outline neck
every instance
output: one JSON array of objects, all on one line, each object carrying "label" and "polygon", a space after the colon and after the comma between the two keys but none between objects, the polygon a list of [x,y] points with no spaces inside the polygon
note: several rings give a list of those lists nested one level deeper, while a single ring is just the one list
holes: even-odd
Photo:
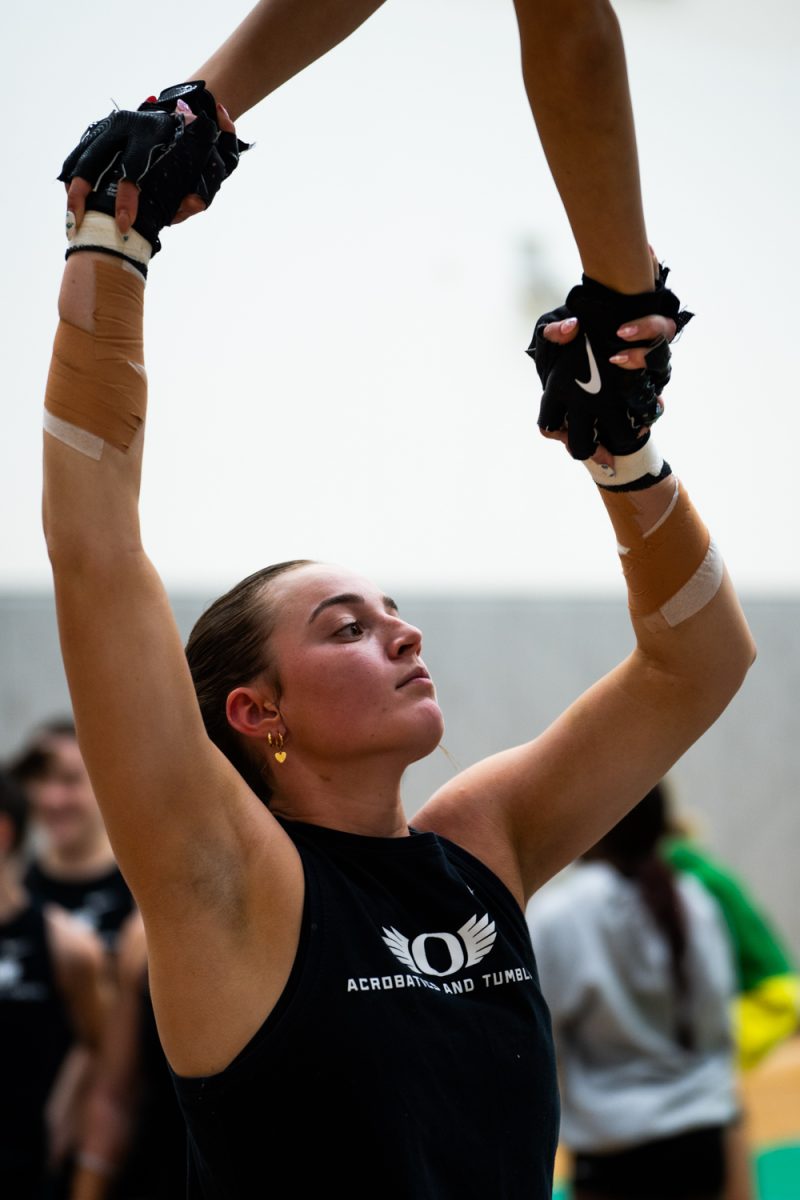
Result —
[{"label": "neck", "polygon": [[408,836],[408,828],[400,794],[400,781],[405,766],[387,767],[386,757],[382,755],[373,765],[361,759],[352,765],[341,764],[310,767],[295,760],[285,774],[273,771],[274,789],[270,809],[276,816],[367,836],[384,837]]},{"label": "neck", "polygon": [[87,842],[67,847],[47,846],[39,856],[40,865],[49,874],[63,880],[79,880],[111,869],[115,864],[114,854],[105,831],[101,829]]}]

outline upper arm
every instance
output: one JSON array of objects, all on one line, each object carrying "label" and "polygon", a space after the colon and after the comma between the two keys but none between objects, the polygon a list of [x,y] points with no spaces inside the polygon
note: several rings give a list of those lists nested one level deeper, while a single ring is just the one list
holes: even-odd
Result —
[{"label": "upper arm", "polygon": [[741,681],[742,663],[738,653],[726,658],[726,640],[739,611],[727,580],[704,611],[664,634],[647,633],[631,656],[584,694],[535,740],[491,757],[462,772],[435,795],[414,823],[448,835],[487,862],[523,902],[544,882],[589,847],[635,805],[722,711]]},{"label": "upper arm", "polygon": [[161,582],[141,549],[118,553],[98,553],[55,575],[59,631],[81,747],[120,864],[139,900],[146,905],[150,890],[160,893],[160,904],[166,899],[164,884],[190,876],[195,882],[206,873],[217,878],[224,859],[230,861],[232,883],[246,856],[240,854],[257,822],[267,837],[272,819],[229,762],[217,751],[206,735],[179,635]]},{"label": "upper arm", "polygon": [[[47,433],[44,448],[44,520],[53,571],[61,646],[82,750],[119,862],[140,902],[147,903],[152,893],[162,905],[170,893],[162,890],[168,881],[220,878],[220,860],[228,859],[234,885],[243,860],[236,851],[250,843],[254,822],[268,838],[271,820],[238,774],[207,738],[175,622],[163,586],[141,546],[137,509],[144,434],[141,424],[126,446],[103,439],[98,459]],[[97,392],[108,399],[108,410],[127,412],[127,393],[117,378],[100,369],[107,360],[129,366],[141,357],[142,286],[91,254],[77,254],[67,261],[59,308],[63,323],[83,336],[71,350],[68,399],[77,406],[83,383],[98,404]],[[144,381],[136,370],[138,413]],[[48,383],[48,404],[54,391],[68,385]],[[124,304],[113,290],[124,281]]]},{"label": "upper arm", "polygon": [[77,1040],[92,1049],[98,1049],[103,1028],[106,1005],[104,981],[104,956],[101,944],[92,932],[84,928],[68,914],[51,905],[46,911],[47,930],[55,966],[56,979],[64,999]]}]

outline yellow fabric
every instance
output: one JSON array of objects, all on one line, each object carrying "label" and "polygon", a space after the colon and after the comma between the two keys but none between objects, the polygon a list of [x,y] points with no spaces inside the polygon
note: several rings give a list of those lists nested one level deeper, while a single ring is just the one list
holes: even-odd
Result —
[{"label": "yellow fabric", "polygon": [[734,1003],[734,1025],[739,1064],[744,1071],[752,1068],[776,1045],[797,1031],[800,1020],[800,977],[792,973],[766,979],[737,998]]}]

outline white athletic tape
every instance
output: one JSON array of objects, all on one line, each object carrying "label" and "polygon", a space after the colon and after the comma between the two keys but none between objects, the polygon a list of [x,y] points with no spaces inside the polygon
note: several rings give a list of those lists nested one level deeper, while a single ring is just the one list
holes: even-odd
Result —
[{"label": "white athletic tape", "polygon": [[669,504],[657,521],[646,531],[642,535],[644,539],[651,537],[670,517],[678,502],[680,493],[680,487],[677,478],[673,477],[673,495]]},{"label": "white athletic tape", "polygon": [[723,578],[724,566],[721,554],[712,539],[705,558],[691,579],[669,600],[661,607],[660,612],[669,626],[674,627],[697,613],[711,601],[719,589]]},{"label": "white athletic tape", "polygon": [[[679,499],[679,484],[676,477],[672,475],[673,485],[673,495],[671,500],[657,521],[646,531],[641,534],[642,539],[646,539],[656,532],[666,521],[672,513]],[[622,556],[626,555],[630,552],[631,547],[623,545],[618,542],[617,547],[618,553]]]},{"label": "white athletic tape", "polygon": [[[668,623],[663,611],[671,612],[676,624],[685,619],[687,597],[696,597],[699,608],[707,601],[702,599],[705,589],[687,593],[674,607],[670,607],[696,577],[707,557],[710,543],[709,534],[674,475],[650,489],[628,490],[600,489],[600,494],[611,519],[617,539],[623,571],[627,582],[629,608],[633,616],[647,620],[654,617],[656,628]],[[654,522],[651,513],[656,499],[665,508]],[[642,527],[646,520],[653,521],[645,531]]]},{"label": "white athletic tape", "polygon": [[45,431],[58,440],[75,450],[97,461],[101,459],[105,443],[103,439],[68,422],[61,419],[45,409],[43,425]]},{"label": "white athletic tape", "polygon": [[662,469],[664,460],[655,446],[651,435],[644,447],[630,455],[616,455],[614,468],[604,467],[591,459],[584,460],[584,464],[595,482],[601,485],[621,486],[629,484],[648,474],[658,477]]},{"label": "white athletic tape", "polygon": [[80,228],[70,231],[69,222],[67,236],[71,249],[81,248],[105,250],[132,259],[146,266],[152,255],[152,248],[149,241],[132,228],[126,237],[121,234],[114,218],[104,213],[91,210],[85,213]]}]

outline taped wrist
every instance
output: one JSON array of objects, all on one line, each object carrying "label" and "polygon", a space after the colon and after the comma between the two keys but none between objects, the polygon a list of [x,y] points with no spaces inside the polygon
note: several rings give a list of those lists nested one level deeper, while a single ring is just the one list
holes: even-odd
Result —
[{"label": "taped wrist", "polygon": [[98,259],[92,263],[95,289],[94,329],[90,332],[61,319],[56,333],[45,399],[44,427],[49,434],[87,456],[99,460],[106,441],[124,453],[128,451],[145,418],[147,391],[142,335],[143,285],[132,269],[108,259]]},{"label": "taped wrist", "polygon": [[601,489],[601,494],[617,537],[619,554],[628,589],[629,610],[634,617],[642,618],[650,627],[674,627],[698,612],[709,603],[719,588],[723,575],[722,559],[706,528],[677,479],[672,475],[660,488],[666,504],[660,516],[654,519],[646,514],[645,495],[642,491]]},{"label": "taped wrist", "polygon": [[79,251],[92,251],[120,258],[135,268],[146,279],[147,267],[153,252],[150,242],[133,228],[127,235],[121,234],[114,218],[101,212],[87,211],[79,228],[68,228],[67,233],[69,244],[66,254],[66,258]]},{"label": "taped wrist", "polygon": [[583,460],[588,471],[599,487],[617,491],[630,490],[643,490],[652,486],[671,474],[671,469],[659,452],[652,439],[649,435],[641,449],[630,455],[616,455],[613,467],[598,463],[591,459]]}]

